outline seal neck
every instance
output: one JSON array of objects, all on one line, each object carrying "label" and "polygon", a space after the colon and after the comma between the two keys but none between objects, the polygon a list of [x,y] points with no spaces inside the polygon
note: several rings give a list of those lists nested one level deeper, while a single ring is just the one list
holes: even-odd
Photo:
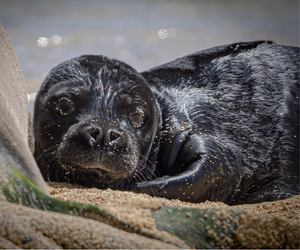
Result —
[{"label": "seal neck", "polygon": [[160,106],[158,104],[157,100],[155,100],[157,109],[158,122],[156,134],[154,135],[154,139],[152,143],[152,146],[149,153],[148,160],[146,164],[149,165],[150,162],[150,168],[154,168],[153,169],[152,173],[154,173],[156,169],[156,167],[158,163],[158,155],[161,143],[162,133],[161,127],[162,125],[162,115]]}]

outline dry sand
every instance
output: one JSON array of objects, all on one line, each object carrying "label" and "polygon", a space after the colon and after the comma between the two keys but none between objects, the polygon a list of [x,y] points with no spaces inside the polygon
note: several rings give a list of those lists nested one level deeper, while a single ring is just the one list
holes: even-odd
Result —
[{"label": "dry sand", "polygon": [[[236,247],[232,244],[239,244],[238,247],[249,248],[298,248],[299,244],[299,228],[300,224],[299,217],[300,195],[284,200],[272,202],[265,202],[257,204],[251,204],[235,206],[230,207],[222,202],[205,202],[196,204],[194,203],[182,202],[178,200],[170,200],[163,198],[152,197],[145,194],[138,194],[131,192],[116,191],[108,189],[106,190],[101,190],[94,188],[88,188],[68,183],[48,183],[47,185],[50,193],[54,198],[65,201],[85,203],[96,205],[108,211],[122,221],[132,226],[137,233],[140,230],[146,231],[163,236],[172,240],[169,234],[160,232],[156,229],[156,225],[155,221],[152,217],[151,211],[156,210],[164,206],[175,206],[195,208],[225,208],[219,211],[225,213],[228,220],[228,227],[232,227],[232,222],[236,223],[236,238],[234,240],[225,235],[221,238],[214,232],[217,230],[208,230],[208,236],[212,237],[216,243],[215,247]],[[242,215],[240,219],[230,216],[230,210],[236,208],[247,210],[248,214]],[[261,214],[272,215],[270,216],[261,216]]]},{"label": "dry sand", "polygon": [[[211,202],[207,201],[202,203],[194,203],[182,202],[178,200],[170,200],[163,198],[152,197],[146,194],[138,194],[131,192],[116,191],[108,189],[106,190],[101,190],[94,188],[87,188],[79,185],[67,183],[58,183],[55,182],[47,184],[48,189],[53,198],[65,201],[77,202],[96,205],[103,207],[109,207],[113,206],[116,207],[125,206],[145,208],[145,209],[150,208],[155,210],[164,206],[176,206],[197,208],[218,207],[227,207],[229,206],[221,202]],[[298,195],[284,200],[254,204],[249,204],[234,206],[234,207],[280,217],[284,217],[298,223],[300,218],[300,195]]]}]

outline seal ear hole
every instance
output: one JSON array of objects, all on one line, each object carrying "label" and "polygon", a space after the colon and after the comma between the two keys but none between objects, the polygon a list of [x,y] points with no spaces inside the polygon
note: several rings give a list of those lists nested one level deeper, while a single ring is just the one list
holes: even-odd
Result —
[{"label": "seal ear hole", "polygon": [[59,111],[61,115],[66,115],[74,109],[74,106],[72,102],[68,99],[64,97],[62,98],[60,98],[57,105],[57,110]]},{"label": "seal ear hole", "polygon": [[133,127],[138,128],[142,127],[146,120],[146,116],[144,111],[141,107],[137,107],[129,113],[128,117],[130,122]]}]

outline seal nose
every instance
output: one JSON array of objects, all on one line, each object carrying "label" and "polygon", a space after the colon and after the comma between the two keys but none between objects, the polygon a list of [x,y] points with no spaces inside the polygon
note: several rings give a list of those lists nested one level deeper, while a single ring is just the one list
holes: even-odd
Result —
[{"label": "seal nose", "polygon": [[109,142],[111,142],[117,140],[121,137],[121,133],[117,131],[111,129],[108,131],[109,135]]},{"label": "seal nose", "polygon": [[96,128],[92,129],[91,128],[88,132],[92,140],[97,141],[100,139],[98,138],[103,136],[101,134],[103,133],[100,133],[100,129]]},{"label": "seal nose", "polygon": [[90,136],[90,141],[91,145],[94,145],[100,143],[106,145],[114,141],[116,141],[121,137],[121,133],[119,131],[112,129],[107,129],[109,130],[98,128],[100,127],[95,127],[91,129],[90,128],[88,132]]}]

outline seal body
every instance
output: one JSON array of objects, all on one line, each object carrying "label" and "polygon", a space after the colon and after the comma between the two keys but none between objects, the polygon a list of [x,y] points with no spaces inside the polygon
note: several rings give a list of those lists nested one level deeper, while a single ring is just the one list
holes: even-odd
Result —
[{"label": "seal body", "polygon": [[52,181],[70,181],[84,185],[102,188],[108,187],[147,193],[151,195],[193,202],[199,202],[207,200],[224,202],[230,204],[249,203],[286,198],[299,193],[299,48],[275,45],[271,42],[256,41],[221,46],[198,52],[140,73],[125,63],[105,57],[88,55],[72,59],[57,66],[49,74],[43,83],[36,99],[34,115],[35,150],[34,155],[45,179]]}]

